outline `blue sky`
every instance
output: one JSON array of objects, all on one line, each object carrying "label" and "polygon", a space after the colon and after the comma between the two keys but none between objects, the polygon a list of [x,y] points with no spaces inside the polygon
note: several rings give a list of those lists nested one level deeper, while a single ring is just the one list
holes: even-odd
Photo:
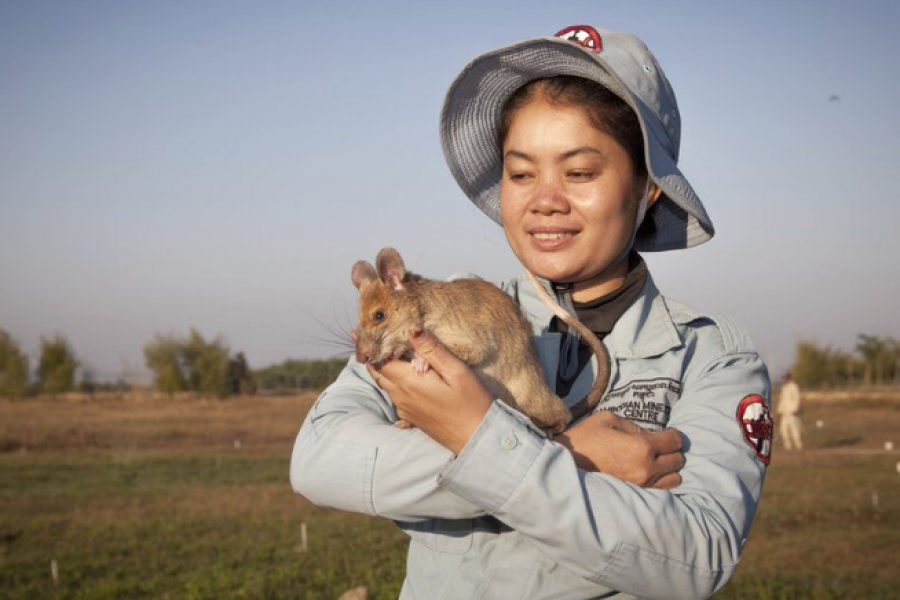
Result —
[{"label": "blue sky", "polygon": [[894,2],[479,2],[464,0],[449,3],[393,2],[5,2],[0,5],[0,323],[35,356],[41,335],[65,332],[84,361],[106,374],[142,367],[142,345],[159,333],[184,333],[193,325],[206,335],[221,334],[256,367],[291,357],[329,357],[335,350],[315,340],[328,335],[313,317],[344,329],[356,306],[349,268],[388,244],[400,249],[412,269],[435,278],[469,271],[497,281],[519,272],[500,230],[467,202],[445,167],[437,132],[443,94],[460,69],[479,52],[582,22],[640,34],[654,51],[676,89],[683,120],[681,166],[705,203],[718,231],[713,241],[693,250],[647,256],[655,281],[666,294],[698,308],[745,321],[774,372],[790,363],[794,343],[803,337],[850,349],[858,332],[900,337],[899,205],[893,179],[900,157],[899,5]]}]

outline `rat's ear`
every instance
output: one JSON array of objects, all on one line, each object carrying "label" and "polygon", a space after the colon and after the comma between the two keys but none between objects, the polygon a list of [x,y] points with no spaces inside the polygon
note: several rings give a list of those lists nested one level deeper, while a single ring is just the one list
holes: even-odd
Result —
[{"label": "rat's ear", "polygon": [[380,277],[387,285],[390,290],[400,291],[404,290],[402,282],[406,276],[406,271],[404,263],[398,251],[393,248],[387,247],[381,250],[376,259],[377,272]]},{"label": "rat's ear", "polygon": [[351,275],[354,286],[359,289],[364,282],[376,279],[377,275],[374,267],[366,261],[358,261],[353,266]]}]

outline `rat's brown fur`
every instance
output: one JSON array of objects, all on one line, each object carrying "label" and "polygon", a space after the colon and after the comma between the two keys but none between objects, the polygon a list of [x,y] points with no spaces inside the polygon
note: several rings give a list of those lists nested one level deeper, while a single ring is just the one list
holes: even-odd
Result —
[{"label": "rat's brown fur", "polygon": [[359,323],[355,332],[357,361],[378,363],[393,358],[414,358],[408,335],[413,329],[430,332],[456,356],[469,365],[492,396],[525,413],[538,427],[556,432],[564,430],[572,416],[561,399],[551,392],[544,380],[542,368],[532,342],[532,327],[513,300],[508,295],[492,284],[479,279],[461,279],[450,282],[433,281],[407,272],[399,253],[391,248],[385,248],[378,254],[377,270],[363,260],[354,265],[352,279],[359,291]]}]

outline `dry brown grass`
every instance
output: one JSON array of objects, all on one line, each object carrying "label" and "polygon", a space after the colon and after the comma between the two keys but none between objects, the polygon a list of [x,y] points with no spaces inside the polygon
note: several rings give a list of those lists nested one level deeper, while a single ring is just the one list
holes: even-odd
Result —
[{"label": "dry brown grass", "polygon": [[215,448],[234,445],[236,439],[245,450],[289,448],[307,411],[318,394],[311,392],[299,396],[269,398],[257,397],[220,400],[184,397],[172,399],[164,396],[138,395],[73,400],[69,399],[38,398],[13,402],[0,399],[0,451],[55,451],[183,449]]}]

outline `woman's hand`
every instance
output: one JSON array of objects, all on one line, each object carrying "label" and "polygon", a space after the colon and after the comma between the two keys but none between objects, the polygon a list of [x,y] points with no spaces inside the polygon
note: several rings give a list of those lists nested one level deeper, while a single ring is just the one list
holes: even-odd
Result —
[{"label": "woman's hand", "polygon": [[569,449],[575,459],[577,466],[583,470],[606,473],[624,481],[643,487],[653,487],[661,489],[671,489],[681,484],[681,477],[678,472],[684,465],[684,457],[681,451],[684,442],[677,430],[672,429],[661,432],[648,432],[632,422],[617,416],[609,411],[603,410],[592,415],[565,432],[552,439]]},{"label": "woman's hand", "polygon": [[420,331],[410,335],[410,341],[417,355],[426,361],[431,369],[419,374],[410,362],[395,360],[389,361],[377,369],[367,363],[367,368],[380,387],[389,394],[396,408],[398,417],[413,424],[456,455],[462,450],[490,407],[492,398],[471,369],[448,350],[435,337]]}]

